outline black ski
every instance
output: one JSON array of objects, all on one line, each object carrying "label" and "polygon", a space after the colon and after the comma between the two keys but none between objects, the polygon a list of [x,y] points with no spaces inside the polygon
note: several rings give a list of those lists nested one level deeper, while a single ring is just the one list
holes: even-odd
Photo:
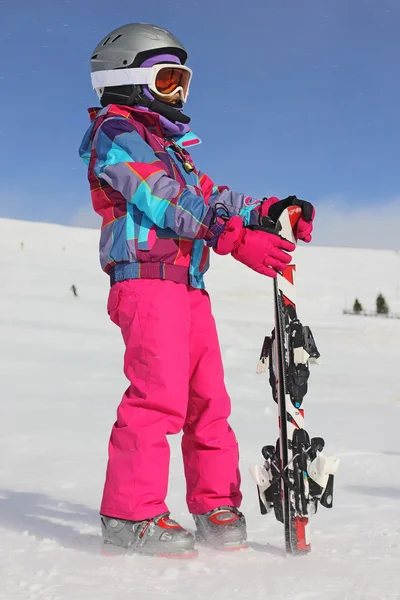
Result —
[{"label": "black ski", "polygon": [[[297,316],[295,280],[296,265],[292,262],[274,280],[275,326],[271,336],[265,338],[257,370],[260,374],[269,368],[269,378],[273,396],[278,405],[279,425],[279,438],[275,446],[266,446],[261,450],[265,461],[263,467],[254,467],[251,472],[257,484],[261,511],[263,515],[273,510],[277,519],[284,524],[286,552],[290,554],[302,554],[310,551],[309,516],[315,513],[319,503],[328,508],[333,504],[333,477],[338,465],[338,459],[322,455],[324,444],[323,438],[310,438],[304,427],[304,410],[303,401],[308,389],[309,363],[317,360],[320,356],[310,329],[302,325]],[[295,243],[293,230],[301,213],[301,208],[293,206],[284,210],[274,228],[274,232]],[[271,223],[264,221],[263,225],[271,230]]]}]

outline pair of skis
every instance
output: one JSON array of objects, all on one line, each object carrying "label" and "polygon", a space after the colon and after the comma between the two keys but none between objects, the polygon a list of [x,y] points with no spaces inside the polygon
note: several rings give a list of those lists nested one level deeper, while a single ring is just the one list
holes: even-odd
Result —
[{"label": "pair of skis", "polygon": [[[334,476],[340,461],[333,457],[327,457],[323,454],[324,440],[319,437],[310,438],[304,427],[304,398],[307,392],[310,362],[316,362],[320,355],[309,327],[303,326],[297,317],[295,279],[296,266],[292,262],[274,280],[275,326],[271,335],[265,338],[257,370],[259,374],[268,370],[273,397],[278,406],[279,438],[275,445],[266,445],[261,449],[265,464],[249,469],[257,485],[261,514],[273,511],[277,519],[284,524],[286,553],[291,554],[301,554],[310,552],[309,517],[316,512],[319,504],[327,508],[332,508]],[[294,228],[301,214],[301,207],[292,206],[282,212],[276,224],[267,219],[261,223],[263,227],[295,243]]]}]

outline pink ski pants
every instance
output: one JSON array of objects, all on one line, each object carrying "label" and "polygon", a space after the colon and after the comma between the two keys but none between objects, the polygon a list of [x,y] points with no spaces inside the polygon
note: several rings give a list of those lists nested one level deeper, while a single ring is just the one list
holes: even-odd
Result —
[{"label": "pink ski pants", "polygon": [[111,320],[120,327],[125,344],[124,372],[130,383],[117,410],[117,419],[113,427],[109,444],[109,457],[101,510],[101,514],[132,520],[143,520],[167,511],[165,500],[167,494],[170,454],[167,436],[183,430],[182,445],[188,507],[191,514],[201,514],[222,505],[239,507],[241,500],[238,449],[236,438],[227,421],[230,411],[230,399],[225,388],[222,362],[217,333],[208,295],[205,291],[168,281],[151,279],[138,279],[115,283],[111,289],[108,302],[108,310]]}]

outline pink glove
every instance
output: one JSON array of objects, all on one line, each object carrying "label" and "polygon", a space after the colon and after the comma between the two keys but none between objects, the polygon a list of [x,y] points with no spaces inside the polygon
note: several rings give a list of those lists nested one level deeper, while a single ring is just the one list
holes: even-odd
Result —
[{"label": "pink glove", "polygon": [[313,221],[315,217],[315,210],[313,206],[312,210],[311,221],[306,221],[303,217],[303,215],[301,215],[297,223],[294,233],[296,238],[305,242],[308,243],[311,241],[312,237],[313,225]]},{"label": "pink glove", "polygon": [[[294,229],[294,235],[296,239],[309,243],[312,238],[313,222],[315,215],[315,210],[311,203],[298,199],[294,196],[291,196],[281,201],[274,197],[264,200],[259,206],[260,217],[271,217],[275,220],[277,220],[279,214],[286,208],[293,205],[298,206],[302,208],[302,213]],[[270,212],[270,208],[278,202],[281,203],[281,207],[275,206]]]},{"label": "pink glove", "polygon": [[280,199],[276,197],[271,197],[269,198],[263,198],[263,201],[258,206],[255,210],[258,210],[260,214],[260,217],[269,217],[268,212],[271,206],[281,201],[280,200]]},{"label": "pink glove", "polygon": [[291,256],[284,251],[292,252],[295,248],[295,245],[275,234],[259,230],[253,230],[243,227],[242,219],[238,216],[234,216],[227,221],[224,232],[219,236],[218,241],[214,249],[216,253],[223,255],[231,253],[234,258],[258,273],[274,278],[277,276],[277,271],[282,271],[291,260]]}]

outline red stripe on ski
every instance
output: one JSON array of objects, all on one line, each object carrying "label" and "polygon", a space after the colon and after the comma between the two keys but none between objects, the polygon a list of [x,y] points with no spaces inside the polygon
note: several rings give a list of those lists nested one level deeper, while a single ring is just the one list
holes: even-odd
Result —
[{"label": "red stripe on ski", "polygon": [[295,309],[296,309],[296,305],[286,296],[282,293],[282,299],[285,306],[291,306]]},{"label": "red stripe on ski", "polygon": [[[296,426],[296,428],[303,428],[299,426],[293,417],[290,413],[287,413],[287,418],[288,422],[289,422]],[[304,409],[298,409],[298,411],[301,417],[304,419]]]},{"label": "red stripe on ski", "polygon": [[294,283],[294,273],[296,270],[296,265],[292,264],[286,266],[282,273],[282,276],[293,285]]},{"label": "red stripe on ski", "polygon": [[293,230],[298,221],[301,215],[302,211],[300,207],[296,206],[292,206],[288,208],[288,214],[290,222],[290,223]]},{"label": "red stripe on ski", "polygon": [[[288,422],[295,426],[298,429],[303,429],[303,425],[300,426],[293,417],[290,413],[287,413],[287,418]],[[298,411],[301,417],[304,419],[304,409],[298,409]]]},{"label": "red stripe on ski", "polygon": [[311,546],[306,540],[306,527],[308,523],[308,517],[295,517],[293,523],[295,528],[297,541],[297,552],[308,552],[311,550]]}]

